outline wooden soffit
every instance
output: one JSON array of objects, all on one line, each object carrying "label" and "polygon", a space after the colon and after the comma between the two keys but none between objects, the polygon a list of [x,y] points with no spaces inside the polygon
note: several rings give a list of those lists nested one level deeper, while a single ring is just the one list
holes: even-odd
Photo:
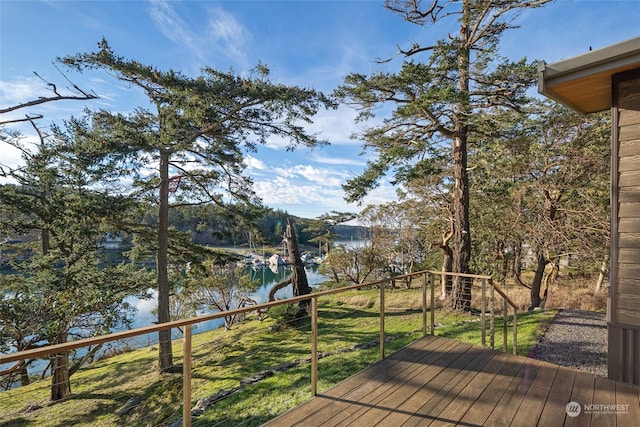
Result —
[{"label": "wooden soffit", "polygon": [[542,94],[563,104],[581,113],[590,113],[609,109],[612,105],[612,75],[640,67],[640,36],[632,39],[606,47],[588,52],[582,55],[549,64],[541,60],[538,64],[538,91]]}]

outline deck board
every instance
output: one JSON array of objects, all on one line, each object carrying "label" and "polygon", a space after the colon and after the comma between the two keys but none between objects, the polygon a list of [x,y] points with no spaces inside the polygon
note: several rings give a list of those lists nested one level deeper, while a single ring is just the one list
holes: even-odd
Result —
[{"label": "deck board", "polygon": [[528,359],[520,368],[517,374],[513,378],[504,377],[505,386],[508,382],[504,394],[492,411],[488,419],[485,421],[486,425],[495,426],[508,426],[519,409],[522,402],[529,388],[530,383],[535,379],[540,366],[539,362],[533,359]]},{"label": "deck board", "polygon": [[[548,363],[540,362],[536,377],[531,384],[525,394],[523,401],[514,416],[511,424],[519,426],[533,426],[538,425],[539,419],[541,415],[557,373],[557,366]],[[523,402],[529,402],[526,404]]]},{"label": "deck board", "polygon": [[437,421],[450,423],[455,420],[448,418],[442,414],[443,410],[450,404],[459,398],[461,392],[470,381],[477,377],[478,373],[487,365],[492,355],[478,348],[474,348],[469,353],[473,354],[473,360],[465,366],[460,364],[456,368],[458,371],[452,380],[446,384],[446,392],[441,392],[439,387],[432,386],[433,397],[420,408],[415,415],[410,418],[403,426],[429,425]]},{"label": "deck board", "polygon": [[[608,402],[612,404],[616,403],[616,384],[614,381],[600,377],[595,377],[595,387],[593,397],[593,402]],[[603,427],[616,427],[617,423],[616,417],[601,413],[597,413],[591,415],[591,424],[597,425]],[[640,420],[640,418],[636,419]]]},{"label": "deck board", "polygon": [[513,361],[508,353],[497,353],[504,359],[505,363],[498,373],[483,392],[477,398],[473,405],[464,415],[460,423],[483,425],[505,392],[506,389],[505,378],[510,378],[516,375],[524,363],[526,359],[520,358]]},{"label": "deck board", "polygon": [[381,384],[380,388],[386,393],[377,393],[355,402],[350,402],[343,413],[334,415],[329,425],[336,426],[340,425],[361,424],[365,422],[360,417],[366,413],[374,413],[378,418],[385,415],[375,413],[388,410],[380,404],[385,398],[391,395],[406,395],[408,391],[412,389],[408,384],[416,377],[426,376],[431,377],[436,377],[454,362],[452,357],[459,354],[468,357],[473,357],[465,354],[474,347],[459,342],[453,345],[433,351],[426,349],[419,353],[406,354],[400,359],[391,357],[383,362],[408,364],[408,368],[405,372],[406,376],[399,378],[404,386],[401,393],[392,393],[395,389],[390,389]]},{"label": "deck board", "polygon": [[[416,354],[417,357],[406,360],[406,363],[410,363],[412,366],[400,380],[392,389],[387,390],[387,392],[378,396],[375,400],[375,407],[369,409],[362,407],[356,413],[352,413],[350,417],[342,425],[374,425],[391,411],[396,410],[405,400],[407,395],[413,394],[420,386],[420,381],[415,379],[425,375],[433,377],[444,370],[446,366],[447,348],[443,348],[440,354],[434,355],[432,363],[427,352],[420,355]],[[469,350],[472,347],[468,346],[461,347],[457,346],[460,350],[465,349]],[[454,351],[454,347],[449,347],[449,351]],[[373,400],[368,403],[374,403]]]},{"label": "deck board", "polygon": [[629,413],[618,413],[616,419],[618,427],[637,427],[638,421],[636,420],[640,420],[640,388],[632,385],[620,383],[616,383],[616,404],[624,405],[628,405]]},{"label": "deck board", "polygon": [[[290,426],[302,421],[305,426],[322,425],[325,421],[332,425],[341,425],[348,417],[356,417],[358,413],[365,411],[372,405],[376,403],[376,398],[388,388],[388,382],[409,374],[414,371],[417,376],[423,369],[429,369],[428,375],[432,375],[443,368],[437,364],[439,358],[446,357],[454,347],[459,347],[459,343],[442,341],[432,341],[428,347],[416,346],[406,353],[407,360],[388,358],[375,365],[385,365],[373,371],[380,372],[372,377],[368,376],[368,370],[363,371],[355,376],[351,377],[353,385],[346,393],[336,387],[329,390],[318,399],[315,405],[309,407],[313,409],[323,408],[312,420],[301,418],[288,420]],[[415,363],[421,363],[421,370],[415,369]],[[423,359],[418,357],[418,353],[424,355]],[[472,346],[463,345],[468,349]]]},{"label": "deck board", "polygon": [[[393,426],[524,426],[636,426],[640,415],[640,387],[616,382],[590,374],[536,360],[472,346],[442,337],[426,336],[329,389],[305,403],[268,422],[264,426]],[[582,405],[628,405],[628,411],[585,410],[575,417],[567,416],[566,406],[572,400]]]},{"label": "deck board", "polygon": [[[566,418],[566,405],[571,401],[567,398],[571,395],[575,378],[577,371],[564,367],[558,367],[557,373],[550,391],[549,395],[546,400],[541,414],[539,420],[539,425],[563,425]],[[558,423],[562,420],[562,424]]]},{"label": "deck board", "polygon": [[[571,402],[583,403],[586,402],[593,402],[593,396],[595,385],[595,376],[587,374],[583,372],[577,372],[575,378],[571,395]],[[576,417],[566,417],[565,426],[574,427],[585,427],[591,425],[591,414],[583,410],[580,415]]]}]

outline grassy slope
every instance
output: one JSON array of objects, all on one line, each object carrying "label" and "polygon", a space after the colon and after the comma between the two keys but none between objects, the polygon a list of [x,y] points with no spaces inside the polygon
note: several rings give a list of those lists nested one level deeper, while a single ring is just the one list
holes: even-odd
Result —
[{"label": "grassy slope", "polygon": [[[0,426],[67,426],[162,425],[181,416],[182,376],[173,374],[159,375],[155,369],[157,351],[143,348],[106,359],[86,367],[72,377],[73,396],[66,401],[47,406],[49,380],[40,381],[28,386],[0,393]],[[193,339],[193,404],[220,391],[238,389],[241,380],[283,363],[303,360],[310,355],[310,335],[308,321],[294,327],[275,328],[275,320],[268,318],[262,322],[251,320],[238,325],[228,332],[218,330],[195,335]],[[354,345],[373,342],[379,338],[378,295],[376,291],[356,291],[320,300],[319,351],[332,354],[319,360],[319,391],[323,390],[373,363],[379,356],[379,347],[353,351]],[[310,398],[310,369],[308,360],[295,367],[244,387],[242,391],[210,407],[194,422],[195,426],[228,425],[257,425]],[[387,319],[385,328],[387,335],[396,338],[386,344],[387,354],[398,349],[421,336],[420,290],[394,290],[386,294]],[[439,310],[436,314],[437,334],[476,344],[480,344],[480,324],[475,316]],[[520,354],[527,354],[555,313],[551,310],[521,314],[519,318],[518,341]],[[115,415],[115,411],[133,396],[140,397],[143,403],[126,415]],[[182,341],[176,341],[174,351],[175,362],[182,363]],[[501,347],[501,322],[496,322],[496,347]],[[24,410],[30,405],[40,405],[44,407],[31,411]]]}]

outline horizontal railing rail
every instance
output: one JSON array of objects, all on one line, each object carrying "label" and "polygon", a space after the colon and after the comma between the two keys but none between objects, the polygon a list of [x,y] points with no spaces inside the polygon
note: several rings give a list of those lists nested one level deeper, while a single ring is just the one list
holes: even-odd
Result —
[{"label": "horizontal railing rail", "polygon": [[[62,353],[81,348],[93,346],[149,334],[169,329],[178,328],[182,329],[183,337],[183,425],[187,427],[191,426],[191,415],[192,326],[200,323],[235,315],[258,311],[264,311],[276,306],[310,300],[311,334],[311,387],[313,396],[317,394],[318,376],[318,302],[319,298],[352,290],[380,287],[380,333],[379,344],[380,358],[385,358],[385,288],[390,283],[394,288],[397,282],[421,277],[422,299],[422,332],[427,336],[427,328],[432,336],[435,331],[435,279],[437,275],[443,281],[442,272],[427,270],[339,288],[319,291],[306,295],[279,300],[241,308],[162,323],[69,342],[0,355],[0,365],[13,362],[23,363],[25,360],[41,358],[49,355]],[[507,352],[507,310],[510,305],[513,310],[513,352],[516,353],[517,343],[517,306],[494,282],[492,276],[454,273],[445,273],[449,276],[481,281],[481,313],[482,345],[486,347],[486,288],[487,282],[503,299],[503,350]],[[493,328],[491,328],[491,342],[493,345]],[[429,307],[430,317],[427,322],[427,311]],[[493,310],[491,310],[491,321],[493,325]]]}]

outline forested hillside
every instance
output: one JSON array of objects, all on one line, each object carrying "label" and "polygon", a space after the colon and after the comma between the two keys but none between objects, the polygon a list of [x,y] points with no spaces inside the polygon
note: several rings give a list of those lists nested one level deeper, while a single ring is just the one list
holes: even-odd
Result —
[{"label": "forested hillside", "polygon": [[[181,231],[190,233],[195,243],[203,245],[216,246],[232,246],[245,245],[251,243],[258,245],[276,246],[282,243],[288,217],[292,219],[296,226],[298,240],[301,245],[314,245],[313,239],[318,236],[313,231],[308,229],[309,225],[317,220],[292,216],[285,211],[279,209],[265,208],[246,212],[247,216],[254,218],[254,226],[248,222],[240,224],[233,218],[229,218],[224,210],[214,205],[204,205],[200,206],[184,206],[173,209],[170,213],[169,221],[170,225]],[[364,228],[362,227],[339,224],[332,229],[339,239],[361,239],[364,235]],[[153,215],[150,211],[149,220],[153,219]]]}]

